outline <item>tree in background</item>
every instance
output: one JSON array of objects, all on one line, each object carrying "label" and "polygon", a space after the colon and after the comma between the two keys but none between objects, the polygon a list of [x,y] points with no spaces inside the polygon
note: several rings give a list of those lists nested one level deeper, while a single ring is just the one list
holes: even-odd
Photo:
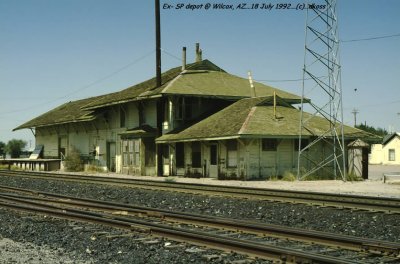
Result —
[{"label": "tree in background", "polygon": [[380,137],[372,140],[366,140],[368,143],[373,144],[378,144],[382,143],[382,139],[387,135],[388,135],[388,131],[382,128],[375,128],[371,126],[364,124],[354,126],[357,128],[365,131],[372,134],[379,136]]},{"label": "tree in background", "polygon": [[6,144],[4,142],[0,141],[0,158],[5,156],[6,152],[5,151]]},{"label": "tree in background", "polygon": [[27,142],[22,140],[14,139],[13,139],[9,141],[5,147],[5,151],[10,154],[11,158],[18,158],[23,150],[27,144]]},{"label": "tree in background", "polygon": [[361,125],[356,125],[356,128],[360,129],[373,134],[383,137],[387,135],[388,133],[385,129],[381,128],[375,128],[371,126],[369,126],[365,124],[359,124]]}]

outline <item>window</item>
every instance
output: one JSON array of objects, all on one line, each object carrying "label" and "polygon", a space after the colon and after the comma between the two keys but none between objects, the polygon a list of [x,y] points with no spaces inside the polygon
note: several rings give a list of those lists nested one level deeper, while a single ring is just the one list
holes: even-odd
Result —
[{"label": "window", "polygon": [[192,112],[194,100],[193,98],[187,97],[184,102],[185,104],[184,103],[185,109],[184,107],[185,111],[184,117],[186,121],[187,120],[188,120],[192,118]]},{"label": "window", "polygon": [[237,141],[235,140],[228,140],[227,143],[227,166],[230,167],[237,167],[237,160],[238,156],[237,149]]},{"label": "window", "polygon": [[143,102],[139,102],[138,107],[139,124],[140,125],[144,125],[142,124],[146,123],[145,117],[144,104]]},{"label": "window", "polygon": [[183,168],[184,166],[184,144],[182,143],[176,143],[176,150],[175,148],[176,156],[176,167]]},{"label": "window", "polygon": [[262,151],[277,151],[278,142],[277,139],[262,139]]},{"label": "window", "polygon": [[395,149],[389,149],[388,151],[388,155],[389,161],[395,161]]},{"label": "window", "polygon": [[201,147],[200,142],[193,142],[192,145],[192,167],[196,168],[200,168],[201,166]]},{"label": "window", "polygon": [[178,120],[182,120],[183,119],[184,99],[183,97],[179,97],[176,102],[175,118]]},{"label": "window", "polygon": [[[301,149],[304,149],[307,145],[308,147],[309,141],[308,139],[301,139]],[[300,140],[296,139],[294,141],[295,145],[294,143],[294,151],[298,151],[299,149],[299,141]],[[306,149],[306,151],[308,150],[310,149]]]},{"label": "window", "polygon": [[120,107],[120,126],[121,128],[126,126],[126,113],[124,108],[122,107]]},{"label": "window", "polygon": [[180,120],[190,120],[192,117],[192,110],[194,106],[194,99],[189,97],[181,97],[176,100],[175,113],[175,119]]},{"label": "window", "polygon": [[139,166],[140,164],[140,140],[138,139],[134,140],[130,139],[130,140],[127,139],[122,141],[123,166]]}]

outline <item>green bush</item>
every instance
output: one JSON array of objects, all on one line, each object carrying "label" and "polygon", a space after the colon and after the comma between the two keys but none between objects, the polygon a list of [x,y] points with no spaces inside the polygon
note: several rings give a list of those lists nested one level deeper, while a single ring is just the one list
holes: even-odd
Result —
[{"label": "green bush", "polygon": [[80,151],[74,147],[72,147],[65,159],[64,162],[65,170],[68,171],[75,172],[79,171],[83,171],[83,162],[80,155]]},{"label": "green bush", "polygon": [[291,172],[289,171],[285,171],[282,178],[283,181],[294,181],[296,180],[296,176]]}]

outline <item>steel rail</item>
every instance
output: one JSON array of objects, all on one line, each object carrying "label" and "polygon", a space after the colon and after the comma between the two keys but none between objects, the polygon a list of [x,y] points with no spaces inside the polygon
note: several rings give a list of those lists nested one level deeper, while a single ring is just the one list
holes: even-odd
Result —
[{"label": "steel rail", "polygon": [[328,206],[342,208],[346,208],[357,209],[390,213],[400,213],[400,199],[396,198],[341,194],[339,195],[330,193],[284,190],[257,188],[239,187],[212,185],[165,182],[146,180],[130,179],[107,177],[66,174],[55,174],[39,172],[27,172],[0,170],[0,175],[11,176],[24,176],[56,180],[75,181],[87,183],[113,184],[122,185],[126,187],[138,187],[146,189],[170,190],[181,192],[192,192],[211,195],[223,195],[231,197],[251,199],[257,199],[282,202],[299,203],[311,205]]},{"label": "steel rail", "polygon": [[[33,199],[48,202],[54,202],[54,199],[44,198],[49,197],[60,199],[55,202],[70,205],[90,207],[98,209],[121,213],[122,212],[146,215],[152,217],[156,217],[171,221],[193,223],[197,225],[212,226],[220,228],[265,235],[274,236],[300,241],[304,241],[338,247],[348,249],[375,253],[380,254],[384,253],[391,256],[399,256],[400,252],[400,243],[391,242],[330,233],[268,224],[258,223],[252,221],[248,221],[211,216],[207,216],[182,212],[178,212],[162,209],[146,207],[92,199],[75,197],[45,192],[40,192],[23,189],[0,186],[0,189],[10,191],[30,193],[41,197],[23,196],[17,196],[26,199]],[[16,197],[15,194],[0,194],[0,197]]]},{"label": "steel rail", "polygon": [[187,242],[224,250],[233,251],[261,258],[270,259],[279,259],[291,263],[348,263],[361,263],[356,261],[346,260],[328,256],[275,246],[262,244],[233,238],[226,238],[224,237],[191,230],[186,230],[179,228],[127,218],[102,213],[85,211],[73,209],[68,209],[64,208],[11,197],[1,197],[0,206],[14,210],[24,211],[34,213],[39,213],[59,218],[101,224],[134,231],[147,232],[152,235],[166,237],[175,240]]}]

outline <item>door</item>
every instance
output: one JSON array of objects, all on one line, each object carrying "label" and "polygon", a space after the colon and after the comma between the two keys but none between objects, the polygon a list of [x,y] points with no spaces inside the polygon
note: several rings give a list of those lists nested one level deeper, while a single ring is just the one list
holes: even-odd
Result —
[{"label": "door", "polygon": [[210,147],[210,162],[209,173],[209,177],[213,178],[217,178],[218,176],[218,145],[216,144],[211,144]]},{"label": "door", "polygon": [[116,146],[115,142],[107,142],[107,167],[110,172],[115,172],[116,170],[115,155],[116,157]]},{"label": "door", "polygon": [[364,179],[368,179],[368,156],[369,152],[368,148],[362,148],[362,178]]},{"label": "door", "polygon": [[277,156],[278,162],[277,160],[278,168],[278,175],[282,175],[287,171],[291,171],[292,169],[293,161],[293,157],[294,147],[291,140],[282,140],[277,149],[278,151],[278,158]]},{"label": "door", "polygon": [[163,145],[162,146],[162,151],[163,169],[163,176],[169,176],[170,174],[170,156],[169,145],[165,145],[167,144]]}]

